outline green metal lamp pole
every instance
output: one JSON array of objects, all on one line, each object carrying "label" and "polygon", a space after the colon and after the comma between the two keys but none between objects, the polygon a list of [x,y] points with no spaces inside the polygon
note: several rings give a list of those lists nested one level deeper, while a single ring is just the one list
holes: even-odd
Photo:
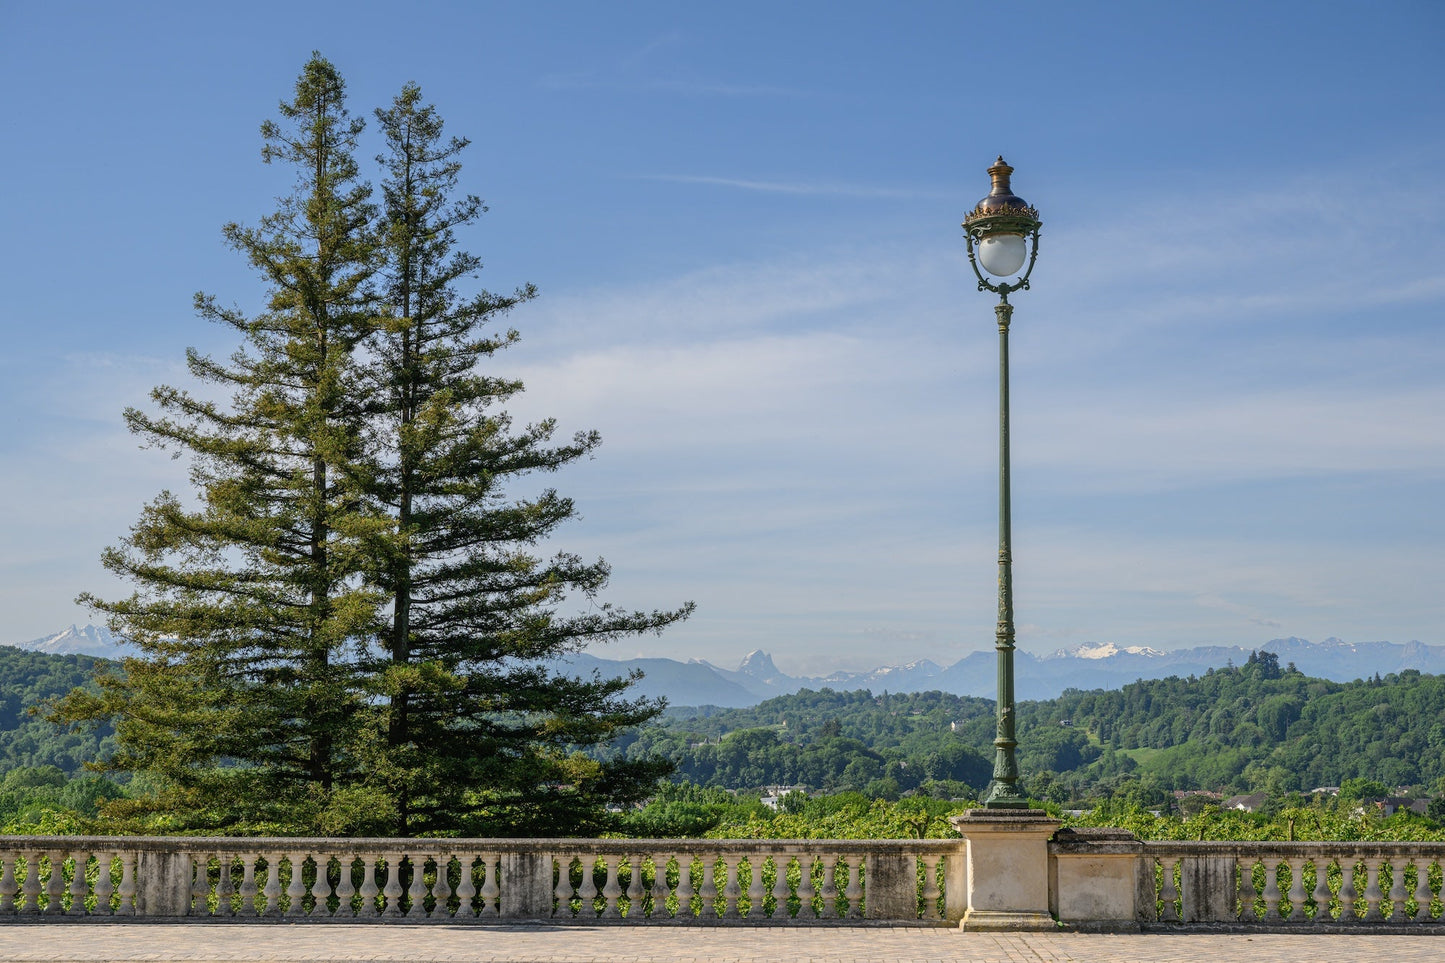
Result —
[{"label": "green metal lamp pole", "polygon": [[[1029,278],[1036,260],[1040,225],[1037,211],[1011,192],[1010,177],[1013,170],[1001,157],[988,169],[992,182],[992,190],[963,220],[969,260],[978,280],[978,288],[1001,295],[995,311],[999,332],[1000,367],[998,607],[996,633],[997,669],[997,722],[993,779],[983,805],[987,809],[1026,809],[1029,803],[1018,787],[1014,701],[1014,664],[1015,632],[1012,588],[1008,333],[1014,307],[1007,300],[1011,292],[1029,289]],[[1027,258],[1027,267],[1015,281],[991,281],[985,274],[997,279],[1015,277]]]}]

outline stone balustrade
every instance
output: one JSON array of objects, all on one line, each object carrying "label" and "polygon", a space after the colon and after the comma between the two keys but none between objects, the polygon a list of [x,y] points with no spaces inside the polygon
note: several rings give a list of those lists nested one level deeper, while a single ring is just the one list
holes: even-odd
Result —
[{"label": "stone balustrade", "polygon": [[777,924],[861,920],[937,923],[960,916],[964,868],[958,841],[482,839],[404,839],[0,837],[0,917],[276,917],[294,919],[483,921],[501,919],[659,924],[717,920]]},{"label": "stone balustrade", "polygon": [[1445,842],[1148,842],[1139,844],[1143,861],[1139,906],[1141,923],[1147,925],[1227,924],[1255,927],[1333,927],[1382,926],[1392,928],[1445,927],[1441,872],[1445,865]]},{"label": "stone balustrade", "polygon": [[1041,813],[959,817],[960,840],[412,839],[0,837],[0,921],[148,918],[484,922],[500,920],[647,925],[712,922],[746,925],[845,925],[870,921],[986,929],[1065,927],[1090,930],[1160,930],[1196,928],[1427,931],[1445,933],[1442,881],[1445,843],[1263,842],[1142,842],[1123,830],[1060,830]]}]

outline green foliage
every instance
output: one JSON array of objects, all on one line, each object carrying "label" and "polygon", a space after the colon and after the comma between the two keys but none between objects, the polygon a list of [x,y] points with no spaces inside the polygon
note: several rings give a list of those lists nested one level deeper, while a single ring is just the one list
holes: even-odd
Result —
[{"label": "green foliage", "polygon": [[1445,827],[1404,811],[1387,818],[1374,809],[1358,811],[1351,807],[1322,804],[1284,808],[1274,812],[1250,813],[1210,806],[1186,818],[1165,814],[1156,814],[1132,804],[1106,801],[1090,812],[1064,820],[1068,826],[1101,826],[1125,828],[1142,839],[1236,841],[1259,840],[1286,841],[1445,841]]},{"label": "green foliage", "polygon": [[866,691],[841,693],[826,689],[773,698],[753,707],[726,710],[682,720],[673,717],[614,743],[613,751],[633,758],[661,754],[676,761],[679,776],[704,786],[735,789],[801,785],[823,792],[855,791],[892,799],[907,791],[956,795],[987,784],[992,769],[991,751],[968,745],[950,730],[955,720],[993,712],[988,701],[937,693],[874,696]]},{"label": "green foliage", "polygon": [[50,835],[83,832],[105,803],[125,796],[123,788],[105,777],[93,774],[70,778],[56,766],[25,767],[10,769],[0,781],[0,834]]},{"label": "green foliage", "polygon": [[1390,795],[1390,789],[1383,783],[1377,780],[1357,777],[1342,780],[1340,784],[1339,797],[1341,801],[1351,801],[1367,799],[1378,799]]},{"label": "green foliage", "polygon": [[964,803],[914,796],[896,801],[874,799],[855,791],[809,798],[800,793],[789,796],[777,811],[764,806],[756,796],[684,783],[663,785],[645,808],[625,814],[618,827],[625,836],[642,838],[705,837],[714,838],[825,838],[848,839],[887,838],[944,838],[954,835],[946,816],[963,810]]},{"label": "green foliage", "polygon": [[78,687],[94,689],[93,678],[98,669],[112,665],[105,660],[79,655],[53,655],[0,646],[0,772],[22,767],[53,766],[68,774],[80,772],[85,763],[108,757],[115,749],[114,731],[110,725],[79,731],[55,725],[34,710]]}]

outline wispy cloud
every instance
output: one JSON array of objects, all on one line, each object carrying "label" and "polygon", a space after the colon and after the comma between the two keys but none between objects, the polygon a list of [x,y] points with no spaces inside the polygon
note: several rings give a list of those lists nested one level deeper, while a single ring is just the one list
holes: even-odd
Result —
[{"label": "wispy cloud", "polygon": [[603,77],[593,73],[575,73],[547,75],[538,82],[544,89],[559,90],[594,90],[641,93],[668,93],[687,96],[752,97],[765,98],[769,97],[800,98],[811,96],[811,92],[802,89],[775,85],[674,78],[644,78],[632,79]]},{"label": "wispy cloud", "polygon": [[722,187],[755,192],[811,196],[878,199],[945,200],[953,199],[953,194],[939,190],[924,190],[816,181],[774,181],[702,175],[641,175],[644,180]]}]

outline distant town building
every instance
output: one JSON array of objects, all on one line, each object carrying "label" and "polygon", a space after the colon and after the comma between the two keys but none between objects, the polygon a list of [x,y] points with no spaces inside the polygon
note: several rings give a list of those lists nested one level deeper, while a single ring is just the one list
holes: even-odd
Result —
[{"label": "distant town building", "polygon": [[1259,810],[1263,805],[1266,799],[1266,793],[1261,792],[1252,794],[1234,796],[1224,801],[1221,808],[1237,810],[1253,813]]}]

